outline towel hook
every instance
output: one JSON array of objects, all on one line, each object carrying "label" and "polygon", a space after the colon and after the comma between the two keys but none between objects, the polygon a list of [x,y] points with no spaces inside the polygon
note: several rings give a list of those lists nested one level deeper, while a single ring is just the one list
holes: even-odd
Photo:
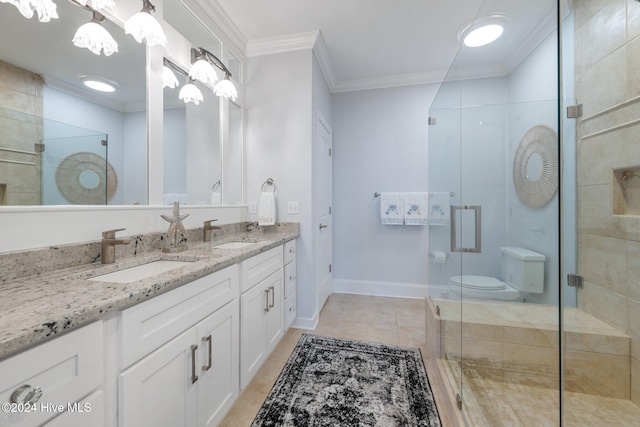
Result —
[{"label": "towel hook", "polygon": [[273,186],[273,193],[276,193],[277,189],[277,188],[273,180],[274,179],[268,178],[262,185],[260,190],[264,192],[265,188],[265,186]]},{"label": "towel hook", "polygon": [[212,187],[212,191],[216,189],[216,187],[220,187],[221,185],[221,180],[218,180],[218,181],[214,183]]}]

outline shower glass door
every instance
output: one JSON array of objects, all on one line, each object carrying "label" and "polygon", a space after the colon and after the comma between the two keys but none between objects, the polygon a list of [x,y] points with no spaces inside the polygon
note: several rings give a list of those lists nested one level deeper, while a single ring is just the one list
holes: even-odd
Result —
[{"label": "shower glass door", "polygon": [[433,220],[429,229],[429,309],[435,313],[431,324],[437,331],[433,340],[428,329],[428,345],[432,345],[440,374],[467,425],[482,426],[560,426],[560,237],[558,93],[557,3],[553,1],[527,2],[502,2],[485,0],[476,14],[476,20],[504,11],[509,17],[504,39],[480,48],[461,47],[429,110],[429,188],[432,214],[448,210],[448,221]]}]

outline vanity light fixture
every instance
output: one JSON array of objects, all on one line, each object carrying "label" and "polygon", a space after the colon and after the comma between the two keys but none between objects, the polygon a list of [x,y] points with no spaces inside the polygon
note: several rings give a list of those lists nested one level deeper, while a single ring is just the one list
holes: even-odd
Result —
[{"label": "vanity light fixture", "polygon": [[37,14],[39,22],[48,22],[52,19],[58,19],[57,8],[56,4],[51,0],[0,0],[0,2],[11,4],[17,7],[21,14],[28,19],[33,18],[34,12]]},{"label": "vanity light fixture", "polygon": [[464,45],[468,47],[479,47],[487,45],[498,39],[503,33],[505,28],[509,21],[508,16],[501,14],[496,14],[478,19],[459,32],[458,39],[463,41]]},{"label": "vanity light fixture", "polygon": [[124,23],[125,33],[127,34],[131,34],[138,43],[142,43],[144,42],[149,46],[159,45],[166,48],[167,43],[167,39],[159,22],[151,15],[151,11],[155,12],[155,6],[148,0],[142,0],[143,6],[142,10],[131,17]]},{"label": "vanity light fixture", "polygon": [[[203,54],[199,54],[193,63],[189,72],[189,77],[195,80],[201,81],[202,83],[211,85],[215,84],[218,80],[217,74],[211,64],[206,58]],[[196,50],[192,49],[192,53]]]},{"label": "vanity light fixture", "polygon": [[[237,96],[237,91],[231,80],[231,73],[227,67],[222,62],[222,61],[210,52],[200,46],[199,48],[192,48],[191,52],[192,64],[193,62],[192,70],[199,62],[203,62],[203,60],[209,64],[209,68],[215,73],[211,65],[214,65],[225,73],[225,78],[217,83],[213,88],[214,92],[217,96],[221,96],[227,99],[235,100]],[[207,82],[200,80],[204,83],[214,84],[217,79],[217,75],[216,80]]]},{"label": "vanity light fixture", "polygon": [[189,82],[183,86],[180,90],[179,95],[179,99],[185,101],[183,102],[187,103],[191,102],[197,105],[204,100],[202,93],[198,87],[194,83],[193,79],[189,78]]},{"label": "vanity light fixture", "polygon": [[113,0],[72,0],[70,1],[76,2],[83,6],[88,6],[89,3],[93,9],[98,10],[103,9],[108,7],[110,8],[115,6],[115,1]]},{"label": "vanity light fixture", "polygon": [[184,72],[169,60],[163,57],[163,87],[175,88],[179,86],[179,82],[174,73],[173,70],[177,70],[180,74],[185,74]]},{"label": "vanity light fixture", "polygon": [[88,49],[96,55],[100,55],[102,50],[105,56],[109,56],[115,52],[118,52],[118,46],[116,41],[107,30],[103,27],[101,23],[106,21],[105,17],[88,6],[80,6],[93,12],[93,16],[90,22],[80,26],[77,30],[72,41],[75,46]]},{"label": "vanity light fixture", "polygon": [[110,93],[115,91],[118,85],[116,82],[109,80],[99,76],[82,74],[78,76],[82,81],[84,85],[88,87],[97,91]]}]

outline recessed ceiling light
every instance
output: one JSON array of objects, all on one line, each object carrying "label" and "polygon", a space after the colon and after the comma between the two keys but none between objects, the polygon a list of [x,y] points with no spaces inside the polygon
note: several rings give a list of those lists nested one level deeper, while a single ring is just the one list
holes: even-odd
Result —
[{"label": "recessed ceiling light", "polygon": [[114,92],[118,86],[117,83],[99,76],[81,74],[78,76],[82,81],[84,85],[94,90],[104,92]]},{"label": "recessed ceiling light", "polygon": [[503,34],[504,28],[508,22],[508,18],[506,15],[498,14],[478,19],[459,32],[458,39],[463,41],[464,44],[469,47],[480,47],[491,43],[499,38]]}]

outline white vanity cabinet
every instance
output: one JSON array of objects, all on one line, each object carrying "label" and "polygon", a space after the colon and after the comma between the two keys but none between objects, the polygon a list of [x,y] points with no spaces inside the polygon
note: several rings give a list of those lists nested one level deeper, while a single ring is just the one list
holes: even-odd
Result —
[{"label": "white vanity cabinet", "polygon": [[284,243],[284,316],[284,321],[285,333],[296,318],[296,250],[297,252],[296,240],[292,240]]},{"label": "white vanity cabinet", "polygon": [[[97,321],[27,350],[0,362],[0,401],[4,404],[11,402],[18,402],[0,410],[0,425],[4,427],[56,426],[63,425],[104,426],[104,394],[101,389],[104,378],[103,362],[104,350],[103,321]],[[39,393],[29,396],[30,391],[41,389],[41,396],[37,397]],[[24,403],[29,400],[33,403]]]},{"label": "white vanity cabinet", "polygon": [[217,425],[236,399],[238,393],[239,351],[239,281],[238,266],[234,265],[219,271],[121,312],[120,317],[120,353],[119,362],[124,369],[118,379],[119,427],[166,427],[196,426],[200,427]]},{"label": "white vanity cabinet", "polygon": [[241,262],[241,288],[243,292],[240,299],[241,311],[241,350],[240,373],[240,388],[245,388],[284,334],[284,306],[283,289],[284,285],[283,262],[283,246],[282,245]]}]

